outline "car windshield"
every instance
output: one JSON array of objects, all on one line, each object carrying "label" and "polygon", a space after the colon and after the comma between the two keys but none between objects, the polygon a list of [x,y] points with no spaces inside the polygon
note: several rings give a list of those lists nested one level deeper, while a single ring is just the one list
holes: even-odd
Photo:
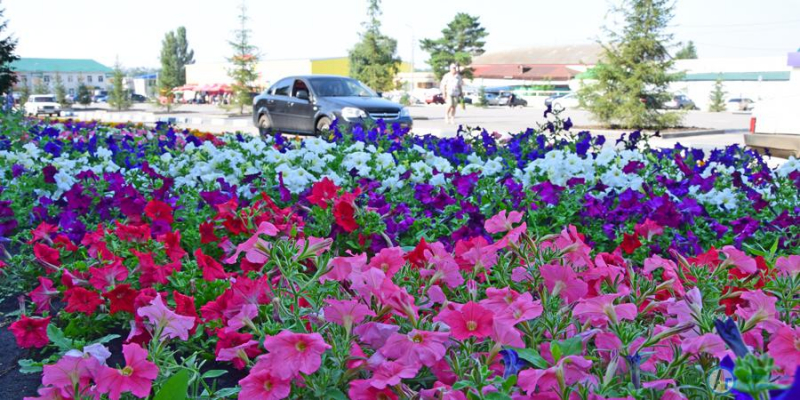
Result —
[{"label": "car windshield", "polygon": [[356,80],[339,78],[311,78],[309,80],[316,95],[320,97],[377,97],[378,95],[372,90]]},{"label": "car windshield", "polygon": [[54,97],[34,97],[33,100],[35,102],[55,102],[55,101]]}]

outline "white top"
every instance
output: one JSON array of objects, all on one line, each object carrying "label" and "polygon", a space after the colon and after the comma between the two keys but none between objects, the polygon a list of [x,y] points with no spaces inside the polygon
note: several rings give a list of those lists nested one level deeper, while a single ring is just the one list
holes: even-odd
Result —
[{"label": "white top", "polygon": [[463,82],[460,74],[448,72],[443,76],[442,81],[440,87],[441,91],[446,95],[451,96],[460,96],[462,91],[462,86]]}]

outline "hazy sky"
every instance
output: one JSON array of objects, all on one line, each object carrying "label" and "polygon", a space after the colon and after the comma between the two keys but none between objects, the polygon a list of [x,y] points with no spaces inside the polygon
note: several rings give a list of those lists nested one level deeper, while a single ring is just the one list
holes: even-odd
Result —
[{"label": "hazy sky", "polygon": [[[237,24],[238,0],[0,0],[12,34],[19,39],[17,53],[23,57],[68,58],[91,58],[111,66],[117,55],[124,66],[157,66],[161,42],[165,32],[182,25],[187,28],[190,45],[195,50],[196,62],[221,62],[231,52],[227,42]],[[412,39],[438,37],[442,28],[459,12],[477,15],[489,33],[485,50],[489,51],[528,46],[583,43],[593,42],[600,33],[600,27],[608,24],[607,9],[615,0],[383,0],[383,32],[397,39],[399,56],[407,60],[411,59]],[[678,41],[695,40],[700,57],[757,56],[781,56],[800,47],[800,0],[677,0],[672,30]],[[264,59],[276,59],[343,56],[358,39],[365,16],[366,0],[248,0],[250,27]],[[416,46],[415,65],[424,66],[427,56]]]}]

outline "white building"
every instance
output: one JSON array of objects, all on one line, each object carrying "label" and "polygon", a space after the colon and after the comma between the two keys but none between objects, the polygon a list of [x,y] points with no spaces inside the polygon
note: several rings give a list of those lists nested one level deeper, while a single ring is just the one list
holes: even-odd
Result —
[{"label": "white building", "polygon": [[91,89],[107,89],[110,85],[113,70],[93,60],[87,59],[57,59],[35,58],[21,58],[10,65],[18,77],[17,92],[22,85],[27,85],[32,92],[38,84],[46,85],[52,94],[56,80],[60,78],[68,94],[72,96],[77,95],[77,89],[81,82]]}]

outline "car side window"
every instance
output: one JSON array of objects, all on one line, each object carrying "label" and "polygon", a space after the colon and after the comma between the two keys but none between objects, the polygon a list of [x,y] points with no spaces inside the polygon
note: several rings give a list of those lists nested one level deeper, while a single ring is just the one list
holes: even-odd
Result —
[{"label": "car side window", "polygon": [[276,83],[274,88],[272,94],[276,96],[289,96],[292,85],[293,79],[284,79]]},{"label": "car side window", "polygon": [[297,93],[302,90],[306,91],[308,94],[309,90],[308,87],[304,81],[298,79],[294,81],[294,83],[291,96],[293,97],[297,97]]}]

